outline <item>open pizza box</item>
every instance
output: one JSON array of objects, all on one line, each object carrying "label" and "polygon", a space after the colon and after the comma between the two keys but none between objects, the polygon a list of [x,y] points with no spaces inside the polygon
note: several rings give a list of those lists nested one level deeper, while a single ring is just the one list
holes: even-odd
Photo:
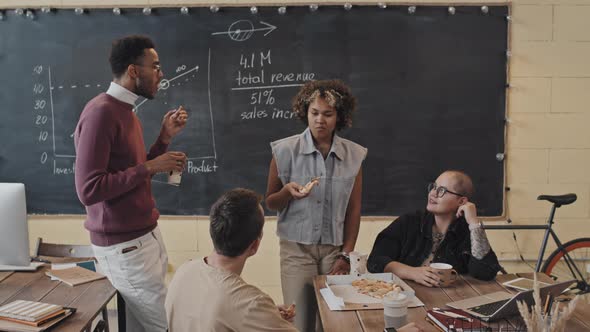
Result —
[{"label": "open pizza box", "polygon": [[375,274],[364,274],[359,276],[353,275],[332,275],[326,276],[326,287],[321,289],[320,292],[331,311],[364,310],[383,309],[382,298],[377,298],[367,295],[359,293],[356,288],[352,286],[352,282],[359,279],[374,279],[396,284],[402,287],[402,293],[406,294],[410,300],[408,304],[409,308],[424,306],[424,303],[416,297],[413,289],[400,278],[391,273],[379,273]]}]

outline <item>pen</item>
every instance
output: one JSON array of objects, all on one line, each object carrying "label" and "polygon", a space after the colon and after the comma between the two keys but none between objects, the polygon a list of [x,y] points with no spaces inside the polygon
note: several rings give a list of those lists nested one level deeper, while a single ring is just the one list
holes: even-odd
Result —
[{"label": "pen", "polygon": [[551,310],[553,305],[554,299],[553,295],[549,294],[548,297],[548,303],[546,304],[546,308],[545,313],[546,315],[550,315],[551,314]]},{"label": "pen", "polygon": [[549,305],[551,294],[548,294],[546,297],[545,303],[543,307],[543,310],[542,314],[548,314],[549,310]]},{"label": "pen", "polygon": [[451,312],[442,310],[437,308],[435,308],[434,311],[443,315],[465,321],[472,322],[472,319],[468,317]]}]

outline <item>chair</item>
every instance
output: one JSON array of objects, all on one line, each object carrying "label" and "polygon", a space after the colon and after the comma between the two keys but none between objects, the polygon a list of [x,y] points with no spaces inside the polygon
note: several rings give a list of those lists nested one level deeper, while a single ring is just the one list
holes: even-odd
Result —
[{"label": "chair", "polygon": [[[52,244],[43,242],[42,238],[38,238],[34,252],[34,257],[45,256],[49,257],[72,258],[81,258],[94,259],[94,254],[91,246],[87,245]],[[102,319],[97,324],[93,332],[109,332],[108,314],[106,306],[102,309]],[[119,295],[117,292],[117,297],[119,300]],[[126,331],[124,329],[118,331]]]},{"label": "chair", "polygon": [[36,247],[34,253],[34,257],[43,256],[56,257],[79,258],[93,258],[94,254],[91,246],[87,245],[80,245],[58,244],[47,243],[43,242],[42,237],[37,239]]}]

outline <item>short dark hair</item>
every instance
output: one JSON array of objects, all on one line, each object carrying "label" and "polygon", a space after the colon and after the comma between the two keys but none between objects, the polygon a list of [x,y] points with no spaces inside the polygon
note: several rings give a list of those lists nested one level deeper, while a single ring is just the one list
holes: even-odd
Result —
[{"label": "short dark hair", "polygon": [[455,180],[455,188],[453,188],[466,197],[470,200],[472,200],[475,193],[475,189],[471,178],[468,174],[461,170],[452,169],[448,170],[442,173],[451,173]]},{"label": "short dark hair", "polygon": [[241,188],[237,188],[224,193],[212,206],[210,212],[210,233],[213,243],[215,251],[219,254],[230,257],[236,257],[244,253],[247,248],[258,238],[261,236],[264,223],[264,216],[260,209],[260,203],[263,197],[250,190]]},{"label": "short dark hair", "polygon": [[141,57],[143,57],[145,49],[155,48],[155,45],[149,37],[140,35],[130,35],[113,41],[109,60],[112,72],[116,78],[120,78],[125,72],[130,64],[136,64]]},{"label": "short dark hair", "polygon": [[330,106],[335,107],[337,114],[336,130],[338,131],[346,127],[352,127],[352,116],[356,109],[356,99],[352,94],[351,90],[346,84],[339,80],[319,80],[315,81],[310,81],[304,84],[292,101],[293,111],[304,124],[308,125],[307,113],[310,105],[317,97],[325,98]]}]

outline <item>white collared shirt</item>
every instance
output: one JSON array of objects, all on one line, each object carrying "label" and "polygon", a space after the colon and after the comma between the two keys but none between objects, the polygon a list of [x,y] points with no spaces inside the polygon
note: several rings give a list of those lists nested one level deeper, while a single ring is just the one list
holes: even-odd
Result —
[{"label": "white collared shirt", "polygon": [[138,95],[128,90],[122,86],[114,82],[111,82],[109,88],[105,93],[109,95],[120,101],[130,104],[134,106],[136,101],[139,97]]}]

